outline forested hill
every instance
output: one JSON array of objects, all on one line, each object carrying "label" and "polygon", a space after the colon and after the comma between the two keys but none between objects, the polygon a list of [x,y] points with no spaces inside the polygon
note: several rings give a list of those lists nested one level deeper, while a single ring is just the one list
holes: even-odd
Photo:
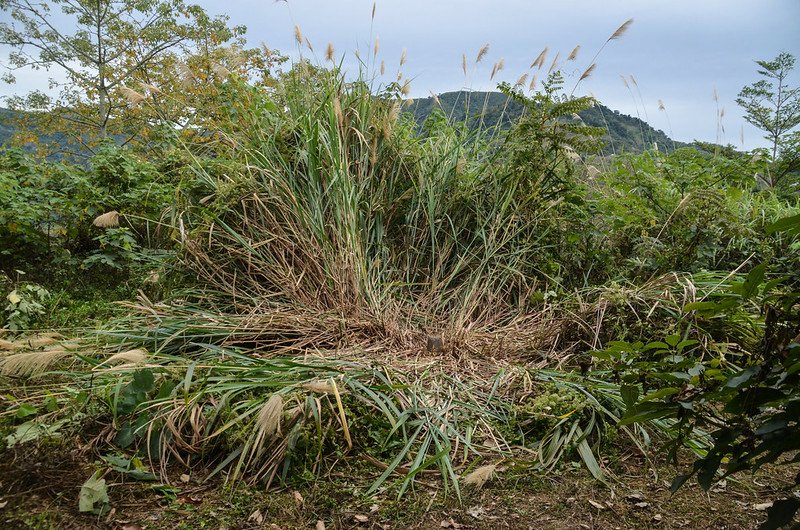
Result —
[{"label": "forested hill", "polygon": [[[673,141],[663,131],[655,129],[643,120],[620,113],[599,104],[594,107],[580,113],[580,117],[587,125],[606,128],[609,132],[605,139],[606,146],[602,153],[609,154],[624,152],[640,152],[656,143],[661,150],[671,151],[690,144]],[[493,125],[502,122],[503,126],[507,126],[520,117],[523,107],[500,92],[478,92],[456,91],[438,95],[439,103],[447,116],[454,121],[463,121],[467,115],[472,123],[478,123],[483,115],[483,123]],[[421,124],[432,111],[436,103],[433,97],[415,99],[409,110],[414,113],[416,120]]]},{"label": "forested hill", "polygon": [[[606,146],[602,153],[609,154],[624,152],[640,152],[656,143],[661,150],[670,151],[690,144],[673,141],[663,131],[655,129],[643,120],[620,113],[600,104],[579,114],[587,125],[608,129],[609,133],[605,139]],[[467,115],[474,124],[479,121],[483,110],[483,124],[496,124],[502,120],[503,126],[507,126],[521,116],[522,106],[510,100],[501,92],[474,92],[458,91],[444,93],[438,96],[439,101],[446,114],[454,121],[463,121]],[[6,143],[14,133],[18,115],[15,111],[0,108],[0,146]],[[420,124],[431,113],[436,103],[433,97],[415,99],[409,110],[414,113],[416,119]],[[51,141],[60,141],[57,137],[47,137]]]},{"label": "forested hill", "polygon": [[14,112],[8,109],[0,108],[0,146],[6,143],[14,133],[16,129],[14,125],[15,118],[16,116]]}]

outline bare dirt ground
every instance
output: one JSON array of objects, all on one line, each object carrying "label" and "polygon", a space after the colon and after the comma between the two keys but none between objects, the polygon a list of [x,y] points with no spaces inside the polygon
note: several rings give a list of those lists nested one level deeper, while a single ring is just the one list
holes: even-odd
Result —
[{"label": "bare dirt ground", "polygon": [[654,469],[640,458],[622,451],[607,465],[616,475],[608,487],[598,482],[576,464],[568,464],[547,476],[512,464],[501,464],[495,477],[479,491],[464,490],[461,504],[451,492],[448,497],[432,478],[398,501],[391,489],[369,498],[363,494],[378,472],[355,454],[342,460],[323,478],[311,478],[267,491],[263,486],[227,485],[220,478],[204,481],[205,471],[170,470],[168,484],[131,481],[114,472],[105,474],[112,510],[103,516],[81,514],[77,509],[80,487],[97,468],[95,455],[82,453],[64,442],[56,446],[7,450],[0,463],[0,528],[82,529],[91,528],[134,530],[145,529],[347,529],[555,529],[753,529],[766,519],[766,508],[792,485],[797,466],[773,466],[754,475],[744,475],[721,482],[707,493],[691,482],[672,496],[668,485],[677,472],[673,467],[661,464]]}]

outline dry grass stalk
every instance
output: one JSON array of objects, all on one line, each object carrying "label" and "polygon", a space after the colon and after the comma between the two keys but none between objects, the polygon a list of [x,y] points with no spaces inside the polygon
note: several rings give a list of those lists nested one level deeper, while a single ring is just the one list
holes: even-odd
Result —
[{"label": "dry grass stalk", "polygon": [[534,74],[530,82],[529,87],[528,87],[531,92],[534,91],[537,83],[537,76],[538,75]]},{"label": "dry grass stalk", "polygon": [[299,26],[300,25],[295,25],[294,28],[294,37],[296,42],[298,46],[302,46],[303,42],[303,35]]},{"label": "dry grass stalk", "polygon": [[232,73],[229,69],[223,65],[219,63],[214,63],[211,68],[213,73],[222,79],[226,78]]},{"label": "dry grass stalk", "polygon": [[19,353],[10,355],[0,359],[0,373],[13,376],[31,376],[40,374],[47,370],[47,368],[59,360],[70,355],[66,350],[59,348],[47,350]]},{"label": "dry grass stalk", "polygon": [[380,74],[383,75],[385,74],[385,61],[382,60],[380,64]]},{"label": "dry grass stalk", "polygon": [[514,86],[517,88],[522,87],[527,83],[528,75],[529,74],[525,73],[518,78]]},{"label": "dry grass stalk", "polygon": [[0,349],[10,351],[17,349],[19,345],[13,342],[7,340],[1,339],[0,340]]},{"label": "dry grass stalk", "polygon": [[190,84],[194,79],[194,74],[189,66],[182,62],[178,62],[176,66],[181,84],[185,86]]},{"label": "dry grass stalk", "polygon": [[401,67],[407,62],[407,49],[404,48],[401,53],[400,57],[400,61],[399,63]]},{"label": "dry grass stalk", "polygon": [[494,64],[493,67],[490,77],[491,80],[493,80],[496,74],[503,70],[504,66],[504,59],[501,58],[501,59]]},{"label": "dry grass stalk", "polygon": [[537,67],[538,69],[542,68],[547,56],[548,51],[548,47],[545,47],[536,58],[531,65],[531,68]]},{"label": "dry grass stalk", "polygon": [[379,38],[380,37],[376,36],[373,48],[373,54],[375,57],[379,53],[380,47],[380,43]]},{"label": "dry grass stalk", "polygon": [[41,336],[29,339],[22,341],[26,346],[32,349],[36,349],[55,344],[59,341],[56,338],[48,336]]},{"label": "dry grass stalk", "polygon": [[630,74],[629,77],[633,85],[638,88],[638,84],[633,74]]},{"label": "dry grass stalk", "polygon": [[630,90],[630,88],[629,84],[627,80],[624,76],[620,74],[620,77],[625,87]]},{"label": "dry grass stalk", "polygon": [[376,0],[373,4],[371,14],[371,20],[375,21],[374,20],[376,12]]},{"label": "dry grass stalk", "polygon": [[409,95],[411,87],[410,82],[410,80],[406,80],[402,86],[401,91],[402,95],[407,97]]},{"label": "dry grass stalk", "polygon": [[492,478],[496,470],[496,465],[485,465],[476,469],[467,475],[464,479],[464,484],[476,488],[474,489],[479,489]]},{"label": "dry grass stalk", "polygon": [[476,64],[480,63],[489,51],[490,45],[491,44],[487,43],[481,48],[480,48],[478,53],[476,57]]},{"label": "dry grass stalk", "polygon": [[321,394],[333,394],[334,390],[333,386],[327,381],[310,381],[304,384],[300,387],[311,392]]},{"label": "dry grass stalk", "polygon": [[560,52],[557,52],[554,58],[548,71],[548,75],[555,71],[558,65],[558,63],[560,56]]},{"label": "dry grass stalk", "polygon": [[274,393],[262,407],[256,420],[256,426],[259,432],[260,437],[265,438],[269,438],[280,433],[280,425],[282,417],[284,403],[281,394]]},{"label": "dry grass stalk", "polygon": [[313,53],[314,51],[313,45],[307,37],[304,37],[304,42],[308,49]]},{"label": "dry grass stalk", "polygon": [[120,363],[124,365],[137,365],[142,364],[147,360],[148,354],[146,350],[138,348],[117,353],[113,355],[95,367],[95,369],[99,369],[104,366],[112,364],[116,364]]},{"label": "dry grass stalk", "polygon": [[343,127],[344,121],[343,114],[339,97],[335,97],[333,101],[334,113],[338,124],[340,128]]},{"label": "dry grass stalk", "polygon": [[123,87],[119,89],[121,93],[125,98],[131,106],[138,106],[146,99],[144,95],[128,87]]},{"label": "dry grass stalk", "polygon": [[334,47],[333,45],[330,41],[327,45],[326,50],[326,60],[330,62],[334,62]]},{"label": "dry grass stalk", "polygon": [[579,81],[581,81],[587,78],[592,74],[596,67],[596,63],[593,63],[585,70],[581,76],[580,75]]},{"label": "dry grass stalk", "polygon": [[664,100],[658,99],[658,110],[663,111],[665,111],[665,105],[663,101]]},{"label": "dry grass stalk", "polygon": [[572,61],[576,59],[579,51],[581,47],[581,45],[576,45],[576,46],[570,53],[567,59],[568,61]]},{"label": "dry grass stalk", "polygon": [[615,40],[621,38],[627,31],[634,21],[635,19],[631,18],[626,21],[609,37],[608,41]]},{"label": "dry grass stalk", "polygon": [[467,75],[467,58],[465,53],[462,53],[462,70],[465,76]]},{"label": "dry grass stalk", "polygon": [[100,228],[104,228],[115,227],[119,226],[119,213],[115,210],[111,211],[103,214],[95,218],[93,222],[93,225]]},{"label": "dry grass stalk", "polygon": [[141,83],[142,87],[152,94],[161,94],[162,92],[158,87],[152,84],[146,83]]}]

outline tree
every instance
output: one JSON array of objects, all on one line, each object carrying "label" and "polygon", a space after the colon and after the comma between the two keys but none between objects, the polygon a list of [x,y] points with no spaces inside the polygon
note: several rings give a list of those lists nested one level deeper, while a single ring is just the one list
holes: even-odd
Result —
[{"label": "tree", "polygon": [[[760,68],[757,73],[766,78],[743,88],[735,101],[745,110],[745,120],[766,132],[764,138],[770,141],[772,160],[777,161],[785,147],[786,140],[792,130],[800,124],[800,88],[791,88],[787,83],[788,76],[794,67],[795,58],[792,54],[784,52],[771,61],[756,61]],[[774,187],[789,172],[782,170],[770,174],[770,184]]]},{"label": "tree", "polygon": [[[186,54],[197,42],[212,40],[216,46],[244,35],[245,27],[226,28],[227,18],[211,18],[198,6],[188,5],[182,0],[0,0],[0,9],[10,15],[10,22],[0,22],[0,44],[10,45],[9,70],[4,77],[7,82],[14,82],[14,71],[25,68],[56,68],[65,74],[66,81],[51,80],[51,88],[60,89],[56,97],[50,97],[40,92],[13,99],[10,103],[22,108],[48,110],[48,117],[61,119],[60,128],[70,132],[72,137],[87,148],[109,136],[117,136],[126,133],[126,118],[130,118],[143,83],[151,82],[154,72],[163,72],[165,64],[175,64],[174,53]],[[153,92],[160,90],[148,83]],[[140,91],[132,89],[138,82]]]}]

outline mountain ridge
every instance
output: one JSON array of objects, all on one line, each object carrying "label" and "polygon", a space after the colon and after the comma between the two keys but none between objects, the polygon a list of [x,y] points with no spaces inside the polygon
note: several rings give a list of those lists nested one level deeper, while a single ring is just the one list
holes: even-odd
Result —
[{"label": "mountain ridge", "polygon": [[[498,123],[503,127],[508,127],[522,115],[523,106],[502,93],[494,91],[474,91],[461,90],[440,93],[436,96],[415,99],[405,111],[413,113],[417,122],[422,123],[431,113],[435,106],[440,106],[448,118],[453,122],[462,122],[469,117],[470,121],[481,121],[485,124],[493,125]],[[692,146],[692,144],[672,140],[665,132],[655,128],[640,118],[627,115],[611,109],[598,102],[595,106],[578,114],[586,125],[603,128],[609,132],[603,137],[606,144],[601,153],[607,155],[625,152],[640,152],[657,145],[659,149],[669,152],[679,148]]]}]

